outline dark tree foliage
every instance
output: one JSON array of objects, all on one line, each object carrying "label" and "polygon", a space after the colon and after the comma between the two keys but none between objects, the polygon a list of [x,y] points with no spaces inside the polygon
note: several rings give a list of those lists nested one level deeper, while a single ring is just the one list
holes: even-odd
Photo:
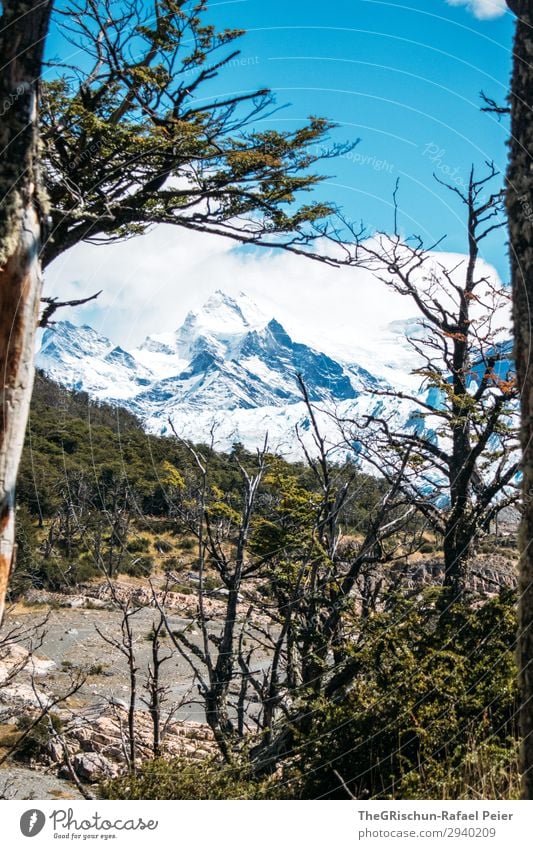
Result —
[{"label": "dark tree foliage", "polygon": [[60,33],[84,56],[83,67],[73,67],[64,61],[51,62],[55,77],[44,86],[42,96],[42,130],[51,222],[50,235],[42,256],[45,265],[65,250],[81,241],[108,242],[142,233],[156,223],[174,224],[197,231],[222,234],[243,242],[273,244],[301,251],[306,243],[305,225],[330,213],[330,205],[318,203],[298,205],[296,196],[313,188],[321,179],[312,171],[316,162],[350,149],[351,145],[325,145],[333,123],[315,116],[297,130],[279,131],[268,127],[268,120],[276,109],[273,96],[267,89],[218,95],[217,77],[241,54],[235,43],[243,34],[242,30],[218,29],[209,20],[209,0],[152,0],[148,2],[116,0],[71,0],[55,14]]},{"label": "dark tree foliage", "polygon": [[522,697],[521,713],[523,740],[522,764],[524,798],[533,800],[533,548],[531,543],[533,535],[533,378],[531,366],[532,340],[531,304],[533,299],[533,172],[531,167],[533,146],[533,11],[532,4],[526,0],[508,0],[508,6],[517,16],[513,56],[514,62],[511,89],[511,122],[510,153],[507,181],[506,203],[509,221],[509,240],[513,295],[513,308],[516,363],[521,405],[521,421],[523,513],[521,535],[519,642],[519,662]]}]

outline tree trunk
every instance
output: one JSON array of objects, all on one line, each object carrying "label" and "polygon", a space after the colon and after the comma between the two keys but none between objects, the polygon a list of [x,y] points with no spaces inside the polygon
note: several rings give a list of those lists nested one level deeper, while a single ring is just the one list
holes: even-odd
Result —
[{"label": "tree trunk", "polygon": [[29,2],[4,0],[0,28],[0,55],[2,59],[0,71],[0,197],[2,201],[0,208],[0,372],[2,376],[2,402],[0,410],[0,624],[2,620],[9,577],[14,560],[15,486],[32,391],[34,342],[41,289],[41,275],[39,253],[41,247],[43,198],[40,187],[37,110],[37,87],[41,68],[43,48],[52,4],[50,0],[33,0]]},{"label": "tree trunk", "polygon": [[533,799],[533,511],[533,380],[532,357],[533,261],[533,176],[532,163],[533,139],[533,9],[530,3],[515,1],[507,4],[519,17],[516,28],[511,99],[511,112],[512,116],[509,165],[507,178],[507,206],[510,234],[510,253],[513,289],[513,313],[517,374],[521,395],[521,436],[523,455],[523,511],[520,540],[519,617],[518,659],[521,691],[522,773],[522,790],[524,799]]},{"label": "tree trunk", "polygon": [[468,514],[469,509],[468,498],[463,494],[458,500],[447,518],[443,544],[444,562],[445,569],[444,586],[447,591],[443,595],[442,602],[446,607],[451,603],[459,601],[463,598],[468,579],[468,572],[474,534]]},{"label": "tree trunk", "polygon": [[206,698],[206,718],[224,757],[229,762],[231,758],[231,750],[230,743],[235,730],[229,717],[228,704],[228,695],[230,687],[234,679],[235,655],[234,635],[237,618],[238,594],[240,582],[234,579],[234,583],[230,584],[223,632],[220,640],[218,658],[214,669],[209,693]]}]

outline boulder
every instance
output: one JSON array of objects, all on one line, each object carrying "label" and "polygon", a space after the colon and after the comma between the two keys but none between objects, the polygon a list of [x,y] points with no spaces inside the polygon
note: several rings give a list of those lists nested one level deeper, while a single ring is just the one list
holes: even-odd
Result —
[{"label": "boulder", "polygon": [[119,767],[103,756],[95,752],[78,753],[73,757],[72,762],[73,767],[80,780],[90,783],[97,782],[103,779],[107,779],[117,777],[120,773]]},{"label": "boulder", "polygon": [[51,763],[59,764],[63,762],[64,756],[64,752],[63,747],[59,741],[55,740],[51,740],[47,743],[46,750],[47,754],[50,759]]},{"label": "boulder", "polygon": [[36,676],[44,676],[57,667],[55,662],[47,658],[31,655],[27,648],[17,643],[8,643],[2,647],[0,654],[0,683],[4,682],[11,673],[17,670],[23,671]]}]

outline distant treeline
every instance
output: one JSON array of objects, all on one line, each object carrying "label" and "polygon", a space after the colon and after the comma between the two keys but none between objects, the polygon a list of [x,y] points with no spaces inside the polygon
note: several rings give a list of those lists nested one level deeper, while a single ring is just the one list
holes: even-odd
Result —
[{"label": "distant treeline", "polygon": [[[194,454],[199,452],[206,469],[210,502],[229,510],[240,502],[242,487],[241,465],[253,470],[257,457],[237,442],[227,454],[205,444],[193,446],[172,437],[147,434],[138,418],[123,408],[90,399],[87,393],[64,388],[38,371],[35,381],[29,424],[18,481],[18,545],[17,568],[11,592],[16,595],[30,586],[58,589],[92,577],[104,568],[110,573],[149,574],[155,564],[147,539],[169,532],[175,537],[186,536],[189,511],[196,508],[200,484],[198,467]],[[352,534],[363,528],[370,512],[383,492],[383,486],[373,477],[358,472],[349,463],[337,468],[338,477],[357,478],[356,496],[343,506],[343,519]],[[310,494],[317,491],[317,481],[307,463],[290,463],[272,455],[271,463],[276,469],[276,481],[288,477]],[[268,516],[274,480],[264,483],[257,514]]]}]

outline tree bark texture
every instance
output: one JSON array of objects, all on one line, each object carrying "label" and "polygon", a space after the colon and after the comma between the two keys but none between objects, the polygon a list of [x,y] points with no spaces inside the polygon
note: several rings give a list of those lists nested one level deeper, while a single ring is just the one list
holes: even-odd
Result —
[{"label": "tree bark texture", "polygon": [[15,486],[26,426],[33,383],[33,356],[41,289],[41,271],[39,255],[42,241],[43,201],[39,175],[39,140],[37,110],[38,79],[41,71],[43,48],[52,4],[51,0],[27,2],[4,0],[0,26],[0,265],[0,373],[2,382],[0,416],[0,624],[3,617],[7,588],[15,554]]},{"label": "tree bark texture", "polygon": [[533,799],[533,373],[532,322],[533,296],[533,11],[533,4],[515,0],[507,3],[517,17],[514,51],[514,62],[511,93],[511,123],[510,156],[507,180],[507,209],[509,218],[510,254],[513,290],[513,315],[517,374],[521,395],[521,438],[523,457],[523,509],[520,540],[519,614],[518,659],[521,695],[522,769],[522,791],[524,799]]}]

